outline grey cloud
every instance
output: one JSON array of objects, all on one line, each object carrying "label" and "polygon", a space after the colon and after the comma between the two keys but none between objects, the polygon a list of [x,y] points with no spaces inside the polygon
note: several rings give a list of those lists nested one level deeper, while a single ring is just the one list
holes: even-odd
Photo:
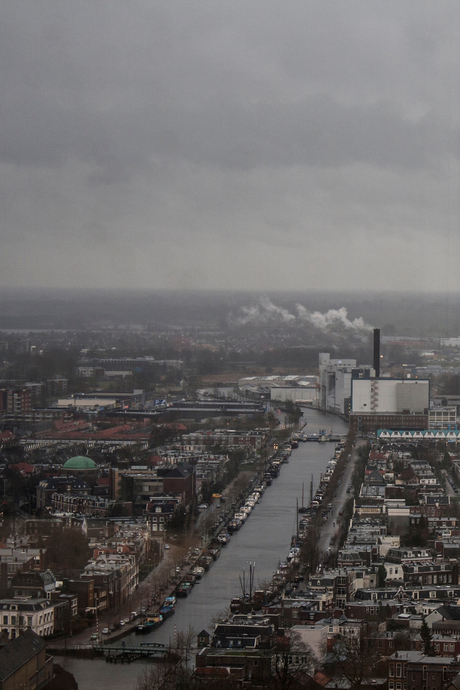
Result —
[{"label": "grey cloud", "polygon": [[[456,78],[460,47],[455,39],[460,23],[460,6],[453,0],[346,0],[155,0],[4,0],[0,5],[0,148],[1,237],[8,240],[0,256],[2,280],[18,284],[32,279],[45,284],[52,274],[55,285],[83,272],[86,284],[109,286],[114,279],[145,286],[168,283],[263,287],[277,280],[277,287],[370,284],[412,286],[428,281],[437,288],[452,276],[443,266],[456,260],[451,241],[459,216],[453,191],[458,187],[460,88]],[[377,254],[381,263],[378,272],[370,267]]]},{"label": "grey cloud", "polygon": [[162,155],[183,157],[198,163],[246,168],[277,165],[333,166],[361,162],[382,166],[414,167],[429,163],[429,152],[425,139],[426,121],[415,124],[405,121],[386,104],[380,103],[367,107],[345,107],[327,97],[312,97],[309,101],[294,105],[272,106],[265,104],[249,109],[228,105],[220,109],[183,118],[181,130],[158,131],[157,143]]},{"label": "grey cloud", "polygon": [[[312,35],[315,26],[329,25],[339,4],[330,2],[330,9],[320,12],[317,3],[307,3],[311,16],[295,2],[284,14],[271,2],[265,14],[260,3],[248,4],[238,25],[238,14],[223,2],[221,15],[231,25],[219,24],[219,13],[215,9],[205,16],[210,3],[193,3],[196,11],[190,11],[190,3],[147,7],[144,2],[134,3],[151,33],[151,43],[146,32],[121,3],[115,3],[113,16],[106,2],[95,8],[84,2],[68,9],[69,18],[61,11],[55,16],[59,3],[42,4],[49,12],[21,18],[28,28],[26,45],[13,45],[4,28],[5,42],[0,52],[6,83],[0,105],[0,157],[21,164],[61,164],[72,155],[100,165],[144,166],[155,156],[188,160],[201,164],[246,168],[270,165],[340,165],[355,161],[409,167],[422,165],[430,155],[425,143],[424,121],[410,122],[398,106],[387,101],[344,103],[332,93],[323,94],[322,80],[327,79],[332,68],[352,80],[370,82],[375,78],[362,47],[350,44],[352,21],[348,13],[338,12],[339,27],[332,23],[326,32],[332,42],[326,45]],[[254,50],[246,74],[238,59],[238,51],[250,51],[251,29],[255,32],[262,57],[267,57],[267,67],[257,64]],[[300,93],[295,98],[285,93],[282,78],[300,80],[299,69],[304,69],[304,80],[311,80],[310,93]],[[287,48],[297,60],[285,63],[277,79],[270,80],[270,61],[282,60]],[[10,32],[20,31],[22,24],[15,14]],[[349,59],[341,61],[339,52],[347,47]],[[277,26],[284,39],[282,46],[276,35]],[[316,83],[319,93],[311,89]],[[316,50],[316,59],[309,63]]]}]

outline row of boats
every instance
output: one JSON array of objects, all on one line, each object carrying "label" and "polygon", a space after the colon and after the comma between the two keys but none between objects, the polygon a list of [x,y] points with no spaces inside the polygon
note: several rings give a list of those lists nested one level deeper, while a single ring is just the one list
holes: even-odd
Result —
[{"label": "row of boats", "polygon": [[187,597],[196,583],[200,582],[204,574],[219,556],[221,547],[227,545],[231,538],[231,534],[242,526],[260,499],[267,486],[271,484],[273,479],[279,475],[281,466],[284,462],[288,462],[291,451],[291,446],[280,450],[274,457],[260,482],[247,497],[244,503],[230,520],[226,526],[216,537],[211,544],[210,548],[198,558],[194,566],[176,588],[175,595],[167,597],[164,601],[157,614],[150,616],[136,627],[136,634],[146,634],[156,629],[170,616],[175,612],[177,598]]},{"label": "row of boats", "polygon": [[[322,475],[318,486],[314,495],[311,499],[308,507],[303,507],[303,487],[302,490],[302,506],[297,510],[303,516],[298,524],[299,531],[303,531],[307,529],[313,520],[317,512],[323,504],[323,500],[327,490],[330,481],[335,471],[336,466],[346,442],[342,441],[336,445],[334,456],[329,461],[325,471]],[[333,505],[329,504],[325,513],[325,518]]]},{"label": "row of boats", "polygon": [[149,616],[141,623],[136,627],[135,634],[148,634],[160,626],[164,620],[171,616],[175,612],[176,600],[176,596],[170,596],[165,598],[165,599],[157,614]]},{"label": "row of boats", "polygon": [[156,629],[169,617],[174,614],[177,601],[178,598],[183,598],[187,597],[196,583],[200,582],[204,574],[220,554],[220,549],[217,545],[209,549],[199,557],[194,566],[186,575],[176,588],[175,594],[165,598],[165,599],[157,614],[148,616],[145,621],[139,624],[136,628],[136,634],[146,634]]},{"label": "row of boats", "polygon": [[227,528],[229,533],[239,530],[251,513],[256,504],[259,502],[262,494],[266,487],[262,484],[257,487],[254,490],[247,498],[245,502],[238,511],[234,513],[233,517],[229,522]]},{"label": "row of boats", "polygon": [[304,576],[297,574],[292,578],[292,567],[299,563],[301,551],[308,528],[323,501],[329,483],[335,471],[337,463],[344,449],[345,441],[341,441],[336,445],[334,457],[328,463],[325,473],[321,477],[320,483],[314,496],[312,495],[309,506],[305,508],[297,508],[297,513],[302,513],[297,532],[292,537],[289,551],[285,560],[279,563],[278,567],[271,579],[269,586],[264,590],[254,590],[253,586],[254,578],[253,565],[250,564],[249,579],[241,581],[242,595],[231,600],[230,609],[233,613],[248,613],[252,611],[259,610],[264,602],[270,601],[282,591],[289,595]]},{"label": "row of boats", "polygon": [[289,461],[292,449],[290,445],[276,453],[267,469],[265,470],[262,481],[255,487],[250,495],[246,498],[245,502],[233,516],[228,524],[227,529],[229,533],[239,530],[251,513],[255,506],[259,501],[267,486],[271,485],[273,479],[279,476],[281,465]]}]

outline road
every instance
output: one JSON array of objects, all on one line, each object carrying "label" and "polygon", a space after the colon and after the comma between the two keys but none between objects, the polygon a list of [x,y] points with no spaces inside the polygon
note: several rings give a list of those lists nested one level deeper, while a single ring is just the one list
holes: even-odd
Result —
[{"label": "road", "polygon": [[324,556],[327,552],[328,547],[332,550],[331,539],[338,530],[338,525],[340,516],[339,513],[343,508],[345,503],[349,498],[353,497],[353,493],[347,493],[347,488],[350,483],[358,455],[359,446],[366,444],[364,440],[359,440],[353,448],[350,458],[346,466],[340,485],[337,490],[335,498],[332,501],[332,510],[328,517],[327,522],[322,524],[320,528],[320,534],[319,545],[320,553]]}]

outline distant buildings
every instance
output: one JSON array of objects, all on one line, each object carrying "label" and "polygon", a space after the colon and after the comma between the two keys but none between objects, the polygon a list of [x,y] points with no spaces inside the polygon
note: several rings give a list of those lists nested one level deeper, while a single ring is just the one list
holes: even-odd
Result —
[{"label": "distant buildings", "polygon": [[357,433],[374,433],[380,429],[411,429],[448,428],[450,424],[455,424],[455,410],[435,408],[430,417],[430,380],[418,378],[392,378],[379,376],[379,346],[378,331],[375,335],[374,352],[374,367],[367,365],[358,367],[355,359],[331,359],[329,353],[319,353],[319,407],[325,411],[348,416],[351,429]]},{"label": "distant buildings", "polygon": [[246,391],[257,396],[262,396],[274,402],[282,403],[288,400],[298,404],[310,404],[317,405],[318,401],[318,377],[310,375],[268,375],[264,376],[249,376],[238,379],[238,388],[242,391]]},{"label": "distant buildings", "polygon": [[319,358],[319,406],[322,410],[338,414],[346,415],[350,412],[351,404],[351,393],[352,379],[363,378],[368,379],[374,375],[374,371],[370,365],[358,367],[355,359],[331,359],[329,353],[320,353]]},{"label": "distant buildings", "polygon": [[427,429],[430,400],[430,381],[426,379],[408,379],[371,378],[367,379],[351,379],[351,391],[350,428],[359,433],[375,432],[379,429]]}]

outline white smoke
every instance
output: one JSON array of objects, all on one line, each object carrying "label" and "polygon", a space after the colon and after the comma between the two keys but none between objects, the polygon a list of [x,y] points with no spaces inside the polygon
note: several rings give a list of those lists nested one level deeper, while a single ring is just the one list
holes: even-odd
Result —
[{"label": "white smoke", "polygon": [[312,312],[308,311],[303,305],[295,304],[299,319],[310,323],[317,328],[324,331],[333,329],[339,327],[343,327],[350,330],[363,331],[370,331],[374,328],[365,322],[363,318],[359,317],[352,320],[348,319],[348,312],[346,308],[342,307],[338,309],[330,309],[325,314],[318,311]]},{"label": "white smoke", "polygon": [[241,308],[242,315],[232,318],[233,324],[241,326],[253,323],[255,324],[260,323],[264,324],[271,323],[293,323],[297,317],[284,308],[276,306],[266,297],[262,297],[256,304],[246,307]]},{"label": "white smoke", "polygon": [[232,326],[244,326],[250,324],[256,325],[261,324],[288,324],[292,325],[308,323],[320,330],[325,331],[344,328],[348,330],[361,331],[370,331],[374,328],[365,322],[363,318],[359,317],[352,320],[348,318],[347,308],[331,309],[324,313],[317,311],[311,312],[304,305],[296,304],[297,315],[291,313],[286,309],[273,304],[267,297],[261,297],[256,303],[249,306],[241,307],[239,315],[230,315],[229,320]]}]

